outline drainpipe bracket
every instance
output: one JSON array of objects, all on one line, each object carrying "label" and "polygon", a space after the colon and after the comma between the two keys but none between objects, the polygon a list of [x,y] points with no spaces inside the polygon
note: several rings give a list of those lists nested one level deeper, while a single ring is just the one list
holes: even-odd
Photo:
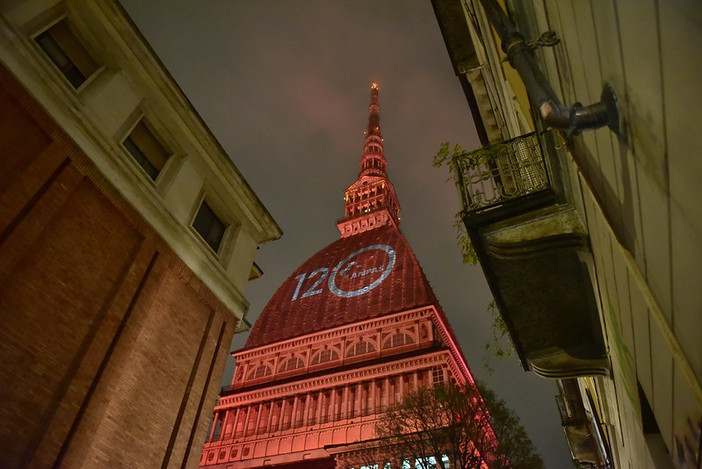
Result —
[{"label": "drainpipe bracket", "polygon": [[610,83],[605,83],[601,95],[601,101],[605,106],[607,110],[608,120],[608,127],[616,134],[624,137],[617,95],[613,87]]},{"label": "drainpipe bracket", "polygon": [[580,133],[582,129],[578,126],[576,119],[576,115],[582,111],[585,107],[579,102],[575,102],[569,111],[569,122],[568,127],[566,130],[566,136],[569,137],[576,135]]}]

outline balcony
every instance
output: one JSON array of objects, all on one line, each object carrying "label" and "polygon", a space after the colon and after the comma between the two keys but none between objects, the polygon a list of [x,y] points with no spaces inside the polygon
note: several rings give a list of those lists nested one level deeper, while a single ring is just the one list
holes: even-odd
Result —
[{"label": "balcony", "polygon": [[594,292],[586,264],[591,257],[588,235],[575,208],[563,198],[558,178],[559,156],[552,141],[556,137],[548,132],[542,135],[529,134],[452,158],[451,166],[463,207],[463,220],[473,247],[524,367],[546,377],[557,378],[608,374],[608,365]]},{"label": "balcony", "polygon": [[469,213],[474,221],[477,218],[490,218],[497,209],[508,207],[512,203],[520,200],[520,205],[538,205],[541,198],[552,202],[553,196],[551,191],[539,141],[534,132],[520,137],[471,152],[458,161],[457,181],[465,211]]},{"label": "balcony", "polygon": [[576,380],[569,379],[559,381],[560,394],[555,397],[561,417],[561,424],[564,430],[572,456],[583,468],[611,468],[609,446],[605,437],[599,426],[590,418],[591,414],[585,408]]}]

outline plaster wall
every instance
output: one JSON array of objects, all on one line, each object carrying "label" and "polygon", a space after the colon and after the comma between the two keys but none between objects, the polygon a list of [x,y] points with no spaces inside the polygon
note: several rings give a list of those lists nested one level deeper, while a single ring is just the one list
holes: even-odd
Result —
[{"label": "plaster wall", "polygon": [[[702,298],[696,279],[702,278],[702,222],[698,182],[702,172],[702,163],[694,156],[702,150],[702,140],[696,128],[702,123],[702,97],[696,92],[702,61],[686,53],[689,45],[702,41],[702,10],[691,1],[558,2],[547,0],[523,8],[536,16],[523,23],[529,37],[538,35],[537,23],[557,32],[562,42],[554,48],[538,51],[552,84],[567,106],[577,101],[588,104],[598,101],[603,84],[610,83],[617,93],[622,120],[621,130],[616,133],[607,128],[584,132],[572,139],[563,174],[569,181],[570,197],[588,227],[593,251],[592,274],[598,286],[601,312],[614,368],[614,394],[607,396],[611,429],[622,461],[632,467],[651,467],[651,435],[641,433],[641,408],[637,382],[651,406],[669,457],[676,467],[688,467],[697,456],[702,423],[702,316],[698,313]],[[606,386],[600,385],[601,392],[612,393]]]}]

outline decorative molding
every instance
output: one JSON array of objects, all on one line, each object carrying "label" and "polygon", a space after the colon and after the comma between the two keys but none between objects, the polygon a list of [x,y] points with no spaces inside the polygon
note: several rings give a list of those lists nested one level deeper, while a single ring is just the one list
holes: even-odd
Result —
[{"label": "decorative molding", "polygon": [[[237,406],[265,400],[271,400],[309,392],[313,392],[349,383],[356,383],[373,379],[375,377],[383,377],[410,371],[414,371],[444,363],[450,357],[449,364],[455,361],[448,350],[441,351],[429,353],[425,355],[363,368],[299,381],[246,392],[221,398],[219,404],[215,407],[215,411],[230,409]],[[451,370],[460,371],[459,367],[454,365]]]},{"label": "decorative molding", "polygon": [[385,326],[392,323],[430,317],[432,313],[435,309],[433,305],[401,312],[352,324],[331,329],[320,332],[299,337],[272,344],[251,349],[245,349],[231,354],[238,362],[252,359],[260,356],[300,347],[310,344],[316,344],[322,341],[339,337],[348,338],[350,335],[359,334],[366,328],[376,328]]},{"label": "decorative molding", "polygon": [[[425,340],[419,340],[419,324],[430,322],[435,308],[431,306],[369,320],[350,326],[346,326],[286,341],[282,344],[278,343],[256,349],[250,353],[233,354],[237,361],[237,367],[243,367],[279,356],[281,361],[296,355],[301,356],[306,363],[305,367],[284,372],[284,376],[288,377],[308,372],[311,366],[317,370],[338,365],[361,362],[365,359],[372,359],[382,356],[388,356],[403,352],[411,348],[421,348],[423,344],[431,343],[432,338],[430,334]],[[339,351],[339,359],[310,366],[309,354],[313,346],[318,352],[325,346]],[[414,341],[412,344],[383,349],[381,347],[381,340],[395,333],[397,328],[410,335]],[[361,355],[347,356],[348,348],[362,339],[372,344],[375,350]],[[256,379],[256,384],[276,380],[281,376],[277,366],[272,376]],[[233,389],[245,387],[254,383],[247,379],[233,381]]]}]

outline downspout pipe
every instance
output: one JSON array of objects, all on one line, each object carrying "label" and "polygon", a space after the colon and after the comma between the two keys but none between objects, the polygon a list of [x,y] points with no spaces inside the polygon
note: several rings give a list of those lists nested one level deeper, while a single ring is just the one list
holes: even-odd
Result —
[{"label": "downspout pipe", "polygon": [[502,42],[501,46],[512,66],[516,69],[523,81],[531,100],[537,107],[542,120],[549,126],[566,131],[568,135],[577,134],[584,130],[593,129],[608,126],[616,132],[618,128],[619,116],[616,100],[616,96],[611,86],[605,84],[600,102],[585,106],[577,102],[570,108],[561,103],[537,64],[531,49],[496,0],[480,0],[489,21],[496,31]]}]

